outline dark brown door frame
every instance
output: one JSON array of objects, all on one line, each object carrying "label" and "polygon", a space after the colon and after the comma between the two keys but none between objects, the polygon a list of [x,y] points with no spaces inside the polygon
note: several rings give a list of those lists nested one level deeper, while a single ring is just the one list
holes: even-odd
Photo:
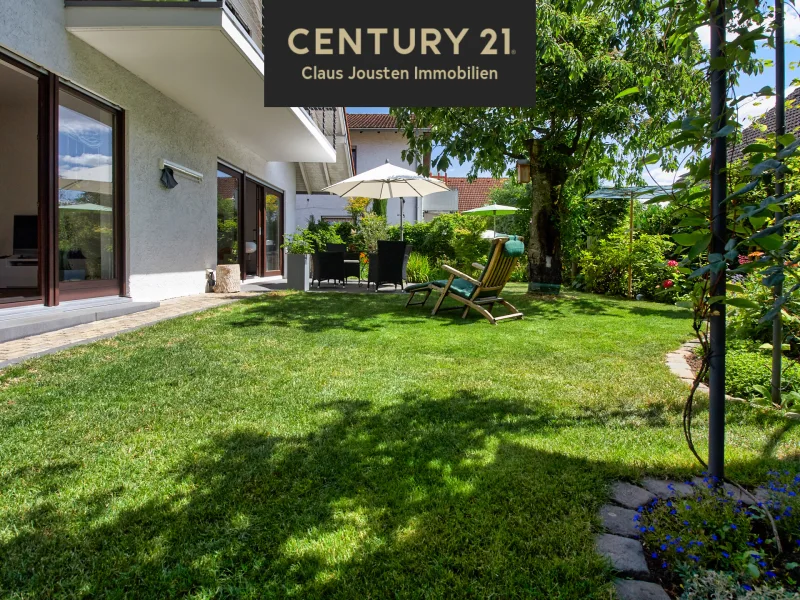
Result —
[{"label": "dark brown door frame", "polygon": [[[279,251],[279,270],[266,271],[266,207],[265,202],[267,193],[279,197],[279,222],[278,241],[279,247],[284,233],[284,202],[285,194],[277,189],[245,172],[246,180],[256,185],[257,195],[257,210],[258,232],[256,241],[257,245],[257,259],[258,263],[257,274],[260,277],[282,275],[283,269],[283,252]],[[243,281],[245,277],[243,274]]]},{"label": "dark brown door frame", "polygon": [[[63,299],[87,298],[104,295],[128,295],[126,246],[127,242],[125,212],[125,112],[61,81],[55,74],[34,68],[4,52],[0,56],[0,63],[6,63],[38,78],[38,153],[37,158],[39,246],[38,251],[38,279],[41,297],[34,300],[3,304],[1,309],[8,307],[40,304],[55,306]],[[76,286],[59,282],[58,219],[58,135],[59,92],[62,86],[91,103],[115,114],[113,147],[115,207],[114,234],[116,281],[109,280],[97,285]],[[66,293],[62,295],[62,285]]]},{"label": "dark brown door frame", "polygon": [[[278,245],[279,266],[278,270],[266,271],[266,209],[264,212],[264,218],[262,222],[264,229],[264,235],[261,241],[261,245],[264,250],[264,262],[265,268],[263,276],[279,276],[283,274],[284,258],[283,252],[280,247],[284,236],[285,208],[285,193],[269,186],[265,186],[264,190],[264,194],[268,193],[279,197],[278,220],[278,238],[276,241]],[[265,203],[265,196],[262,194],[262,203]]]},{"label": "dark brown door frame", "polygon": [[[52,197],[53,217],[52,221],[56,243],[50,255],[55,258],[56,304],[62,299],[71,300],[117,295],[122,296],[127,295],[127,287],[125,219],[125,167],[125,128],[124,111],[56,78],[57,83],[53,93],[55,104],[55,119],[54,124],[55,150],[52,154],[54,163],[52,173],[55,183]],[[112,142],[112,152],[114,204],[114,221],[113,226],[115,279],[78,282],[62,282],[58,280],[60,256],[58,249],[58,127],[59,94],[61,88],[92,105],[109,112],[113,115]]]},{"label": "dark brown door frame", "polygon": [[39,295],[30,299],[17,302],[2,303],[0,309],[30,305],[48,305],[52,291],[48,283],[47,276],[48,240],[45,225],[48,212],[48,190],[45,179],[48,172],[50,140],[49,116],[48,104],[50,97],[49,92],[52,75],[33,68],[24,62],[2,52],[0,56],[0,65],[5,64],[36,77],[38,86],[37,95],[38,116],[37,131],[37,204],[38,238],[37,261],[38,265],[37,278],[39,289]]},{"label": "dark brown door frame", "polygon": [[[240,276],[243,281],[246,277],[245,268],[246,270],[244,247],[244,229],[243,225],[244,213],[245,183],[246,178],[244,171],[238,169],[225,162],[218,160],[217,169],[230,176],[238,178],[237,225],[237,242],[239,250],[238,255],[238,263],[240,267]],[[219,250],[217,247],[217,254]]]}]

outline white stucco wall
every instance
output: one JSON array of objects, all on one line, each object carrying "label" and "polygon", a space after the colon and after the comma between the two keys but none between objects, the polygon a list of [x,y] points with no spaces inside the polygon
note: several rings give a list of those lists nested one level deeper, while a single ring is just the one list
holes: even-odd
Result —
[{"label": "white stucco wall", "polygon": [[[126,118],[126,206],[128,271],[131,296],[136,300],[160,299],[203,292],[205,288],[205,269],[216,266],[216,168],[218,157],[285,192],[285,231],[294,231],[295,169],[294,164],[267,162],[156,90],[122,67],[66,31],[64,0],[0,0],[0,45],[124,109]],[[204,179],[201,184],[178,176],[179,186],[167,191],[160,185],[158,163],[162,157],[203,173]]]},{"label": "white stucco wall", "polygon": [[[407,146],[406,139],[397,131],[363,131],[350,129],[351,145],[356,147],[357,162],[356,167],[358,174],[386,163],[387,158],[390,163],[413,171],[419,166],[416,162],[410,165],[401,159],[401,153]],[[317,220],[324,216],[349,216],[344,209],[346,201],[336,196],[298,194],[297,198],[296,225],[303,228],[311,215]],[[403,214],[406,223],[415,223],[421,219],[421,205],[417,197],[406,197]],[[389,199],[387,206],[387,223],[395,225],[400,223],[401,199]]]}]

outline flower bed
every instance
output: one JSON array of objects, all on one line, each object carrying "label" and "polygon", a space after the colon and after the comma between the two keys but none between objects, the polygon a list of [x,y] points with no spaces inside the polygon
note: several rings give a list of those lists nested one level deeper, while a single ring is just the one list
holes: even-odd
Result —
[{"label": "flower bed", "polygon": [[[693,493],[688,497],[659,498],[638,509],[636,517],[650,567],[664,586],[676,596],[683,591],[684,597],[711,598],[799,597],[797,580],[800,576],[800,476],[787,471],[782,473],[772,472],[770,481],[757,495],[758,501],[752,506],[734,498],[734,490],[717,487],[709,477],[687,483],[693,487]],[[710,596],[699,594],[698,590],[717,577],[706,572],[711,571],[728,580],[736,595]],[[782,547],[780,551],[766,511],[773,515]],[[780,592],[778,596],[751,595],[759,587]]]}]

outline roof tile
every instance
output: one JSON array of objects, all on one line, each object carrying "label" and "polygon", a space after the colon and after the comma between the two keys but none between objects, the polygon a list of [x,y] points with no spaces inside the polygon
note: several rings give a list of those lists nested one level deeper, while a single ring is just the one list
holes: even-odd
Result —
[{"label": "roof tile", "polygon": [[436,177],[444,181],[449,188],[458,191],[458,211],[462,212],[483,206],[489,203],[491,190],[502,187],[507,180],[506,178],[498,179],[483,177],[477,178],[470,183],[466,177],[452,177],[444,175],[434,177]]}]

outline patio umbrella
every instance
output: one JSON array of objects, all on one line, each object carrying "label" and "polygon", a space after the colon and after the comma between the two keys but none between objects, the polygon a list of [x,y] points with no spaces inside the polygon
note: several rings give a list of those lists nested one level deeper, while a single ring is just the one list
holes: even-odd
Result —
[{"label": "patio umbrella", "polygon": [[450,190],[443,181],[423,176],[412,171],[390,164],[387,159],[385,164],[354,176],[345,180],[327,187],[322,190],[343,197],[362,197],[376,199],[401,198],[400,225],[400,236],[403,240],[403,214],[404,200],[406,196],[412,196],[423,197],[430,194]]},{"label": "patio umbrella", "polygon": [[463,212],[466,214],[476,214],[485,215],[492,214],[494,218],[493,230],[496,237],[496,215],[508,215],[513,214],[518,211],[517,207],[495,204],[491,204],[469,210]]}]

